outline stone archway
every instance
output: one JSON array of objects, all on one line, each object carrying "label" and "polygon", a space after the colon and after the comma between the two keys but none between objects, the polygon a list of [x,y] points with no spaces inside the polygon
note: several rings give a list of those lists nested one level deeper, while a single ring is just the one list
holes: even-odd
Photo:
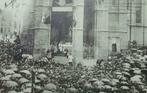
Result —
[{"label": "stone archway", "polygon": [[72,38],[72,53],[74,57],[76,57],[77,60],[82,60],[83,58],[83,29],[84,23],[83,25],[84,19],[84,0],[79,0],[73,1],[73,5],[69,6],[65,6],[59,7],[61,6],[53,7],[52,4],[52,0],[35,0],[35,4],[34,17],[35,21],[34,22],[34,53],[33,51],[34,56],[38,57],[38,56],[42,55],[42,51],[43,52],[50,47],[50,37],[51,25],[50,23],[46,24],[45,25],[43,21],[42,23],[42,19],[45,19],[43,18],[48,16],[46,15],[47,13],[49,17],[50,16],[51,16],[52,11],[58,11],[63,12],[72,11],[73,13],[74,24]]}]

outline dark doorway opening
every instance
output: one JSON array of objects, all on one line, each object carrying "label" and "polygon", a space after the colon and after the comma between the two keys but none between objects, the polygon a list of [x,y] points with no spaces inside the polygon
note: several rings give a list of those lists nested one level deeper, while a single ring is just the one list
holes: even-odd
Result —
[{"label": "dark doorway opening", "polygon": [[72,34],[71,36],[72,32],[72,24],[73,16],[72,18],[73,14],[72,12],[53,12],[52,14],[51,29],[51,43],[55,43],[66,42],[72,42]]},{"label": "dark doorway opening", "polygon": [[72,48],[72,34],[73,14],[72,12],[52,12],[51,19],[51,39],[50,37],[51,43],[51,47],[53,47],[55,51],[54,51],[56,54],[56,56],[65,56],[65,54],[68,54],[64,52],[71,52]]},{"label": "dark doorway opening", "polygon": [[118,44],[114,43],[112,45],[112,52],[117,52],[117,45]]}]

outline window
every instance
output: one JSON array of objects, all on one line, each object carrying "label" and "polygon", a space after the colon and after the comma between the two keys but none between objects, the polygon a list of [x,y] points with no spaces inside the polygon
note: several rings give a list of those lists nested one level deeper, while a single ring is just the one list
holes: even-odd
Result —
[{"label": "window", "polygon": [[112,45],[112,52],[117,52],[117,45],[118,44],[114,43]]},{"label": "window", "polygon": [[116,6],[117,2],[116,0],[112,0],[112,5],[115,6]]},{"label": "window", "polygon": [[127,0],[127,10],[129,10],[130,4],[129,0]]},{"label": "window", "polygon": [[136,3],[136,9],[135,7],[136,11],[135,14],[136,12],[136,23],[141,23],[142,21],[142,4],[141,0],[137,0]]},{"label": "window", "polygon": [[101,5],[104,1],[105,0],[99,0],[99,5]]},{"label": "window", "polygon": [[59,6],[58,2],[59,4],[59,0],[53,0],[53,6],[56,6],[54,7]]},{"label": "window", "polygon": [[74,2],[71,0],[66,0],[66,4],[70,4]]},{"label": "window", "polygon": [[74,2],[71,0],[66,0],[66,4],[70,4]]},{"label": "window", "polygon": [[109,21],[112,23],[110,24],[109,25],[110,30],[116,31],[119,30],[119,23],[118,25],[119,21],[119,14],[117,13],[111,13],[109,16]]},{"label": "window", "polygon": [[1,33],[3,33],[3,28],[1,28]]},{"label": "window", "polygon": [[142,21],[141,12],[141,8],[140,8],[136,10],[136,23],[141,23]]},{"label": "window", "polygon": [[7,7],[7,3],[5,1],[5,9]]}]

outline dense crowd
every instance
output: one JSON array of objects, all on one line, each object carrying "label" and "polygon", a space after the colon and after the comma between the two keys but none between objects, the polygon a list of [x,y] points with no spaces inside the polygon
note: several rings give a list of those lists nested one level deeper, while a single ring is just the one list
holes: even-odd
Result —
[{"label": "dense crowd", "polygon": [[144,50],[134,49],[127,50],[127,52],[114,55],[110,56],[107,60],[98,60],[96,65],[92,67],[88,67],[84,66],[80,63],[72,65],[67,64],[63,64],[57,63],[52,60],[48,60],[45,56],[37,60],[34,60],[33,57],[29,56],[23,56],[22,50],[21,49],[21,45],[19,45],[19,42],[15,42],[15,44],[8,42],[1,41],[0,46],[0,93],[147,93],[147,83],[146,85],[147,75],[146,71],[147,63],[147,56],[143,53]]}]

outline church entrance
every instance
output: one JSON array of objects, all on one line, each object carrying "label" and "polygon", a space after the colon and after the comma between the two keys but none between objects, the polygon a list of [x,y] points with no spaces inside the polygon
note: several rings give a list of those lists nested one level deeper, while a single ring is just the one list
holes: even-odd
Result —
[{"label": "church entrance", "polygon": [[51,31],[51,43],[55,43],[68,42],[72,42],[72,14],[71,12],[67,13],[69,12],[53,12],[52,15]]},{"label": "church entrance", "polygon": [[61,53],[57,53],[59,54],[62,53],[66,50],[71,51],[72,47],[72,29],[73,13],[71,12],[64,12],[58,11],[60,12],[54,11],[56,12],[52,12],[51,19],[51,46],[52,46],[56,47],[56,51]]}]

